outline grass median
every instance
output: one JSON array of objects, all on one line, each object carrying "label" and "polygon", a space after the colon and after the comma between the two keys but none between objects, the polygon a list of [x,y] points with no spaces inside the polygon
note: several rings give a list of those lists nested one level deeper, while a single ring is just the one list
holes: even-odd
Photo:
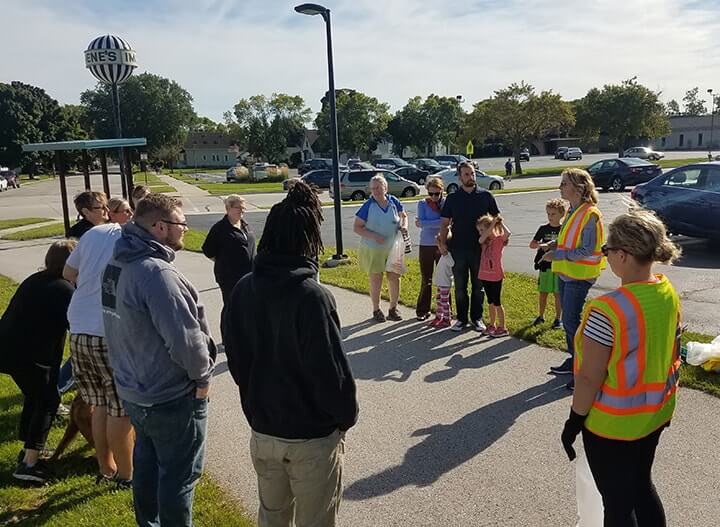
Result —
[{"label": "grass median", "polygon": [[24,226],[29,225],[51,221],[53,220],[46,218],[28,217],[26,218],[21,218],[4,220],[0,220],[0,230],[2,230]]},{"label": "grass median", "polygon": [[[0,374],[0,525],[50,526],[57,527],[108,527],[134,525],[131,491],[112,491],[109,486],[93,484],[98,465],[92,456],[92,450],[80,436],[53,467],[57,476],[56,480],[39,487],[26,485],[12,478],[11,474],[15,467],[16,457],[23,444],[15,438],[22,407],[22,396],[9,376]],[[195,525],[208,527],[225,526],[251,527],[254,523],[238,503],[220,488],[207,476],[203,476],[197,488],[194,507]],[[0,313],[4,312],[18,284],[0,274]],[[51,430],[47,444],[48,448],[53,448],[63,435],[68,418],[59,418]],[[64,403],[69,403],[74,394],[66,394]]]},{"label": "grass median", "polygon": [[261,180],[256,182],[245,182],[241,183],[235,182],[208,182],[190,175],[174,173],[167,175],[186,183],[194,185],[208,192],[212,195],[246,194],[269,193],[280,193],[285,192],[282,186],[282,182],[270,182]]}]

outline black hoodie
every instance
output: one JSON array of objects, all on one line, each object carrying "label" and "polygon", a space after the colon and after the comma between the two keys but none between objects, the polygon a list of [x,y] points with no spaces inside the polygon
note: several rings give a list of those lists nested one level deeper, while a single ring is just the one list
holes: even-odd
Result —
[{"label": "black hoodie", "polygon": [[234,290],[222,322],[222,330],[229,369],[239,389],[243,411],[252,429],[257,432],[287,439],[307,439],[325,437],[337,429],[345,431],[356,423],[358,411],[355,383],[342,346],[341,326],[332,294],[317,282],[317,262],[306,258],[262,253],[255,258],[253,271],[240,280]]}]

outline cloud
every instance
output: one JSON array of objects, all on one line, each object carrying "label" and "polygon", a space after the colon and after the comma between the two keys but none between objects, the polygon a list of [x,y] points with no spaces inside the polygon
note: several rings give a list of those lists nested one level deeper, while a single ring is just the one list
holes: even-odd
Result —
[{"label": "cloud", "polygon": [[[331,2],[336,86],[355,88],[399,108],[413,95],[464,95],[467,107],[510,83],[525,80],[539,89],[552,89],[569,99],[582,97],[590,88],[635,77],[649,88],[662,91],[664,100],[679,99],[692,86],[720,88],[720,71],[714,51],[720,43],[720,5],[703,1],[591,0],[580,3],[569,0],[457,0],[448,4],[442,0],[337,0]],[[300,16],[292,11],[295,3],[284,0],[131,0],[108,2],[85,0],[3,0],[5,50],[0,56],[0,81],[20,80],[40,86],[62,102],[78,102],[80,92],[93,86],[95,81],[84,67],[82,51],[94,37],[108,32],[122,36],[136,48],[140,71],[147,71],[175,79],[194,96],[197,113],[218,119],[241,97],[279,92],[302,95],[315,111],[328,85],[324,26],[320,17]]]}]

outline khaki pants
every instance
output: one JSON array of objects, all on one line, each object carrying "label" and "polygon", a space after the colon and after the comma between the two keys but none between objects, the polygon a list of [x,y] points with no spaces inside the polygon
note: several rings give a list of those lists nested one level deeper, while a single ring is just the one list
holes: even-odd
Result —
[{"label": "khaki pants", "polygon": [[334,527],[342,496],[342,469],[345,444],[344,437],[338,430],[326,437],[299,441],[292,441],[253,432],[250,441],[251,456],[258,479],[259,502],[258,527]]}]

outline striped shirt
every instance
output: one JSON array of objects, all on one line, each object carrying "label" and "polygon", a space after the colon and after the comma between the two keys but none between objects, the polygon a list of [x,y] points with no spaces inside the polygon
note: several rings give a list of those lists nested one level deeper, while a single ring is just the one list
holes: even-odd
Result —
[{"label": "striped shirt", "polygon": [[614,329],[609,319],[603,314],[595,310],[591,310],[583,332],[583,335],[593,340],[606,347],[612,347],[614,340]]}]

